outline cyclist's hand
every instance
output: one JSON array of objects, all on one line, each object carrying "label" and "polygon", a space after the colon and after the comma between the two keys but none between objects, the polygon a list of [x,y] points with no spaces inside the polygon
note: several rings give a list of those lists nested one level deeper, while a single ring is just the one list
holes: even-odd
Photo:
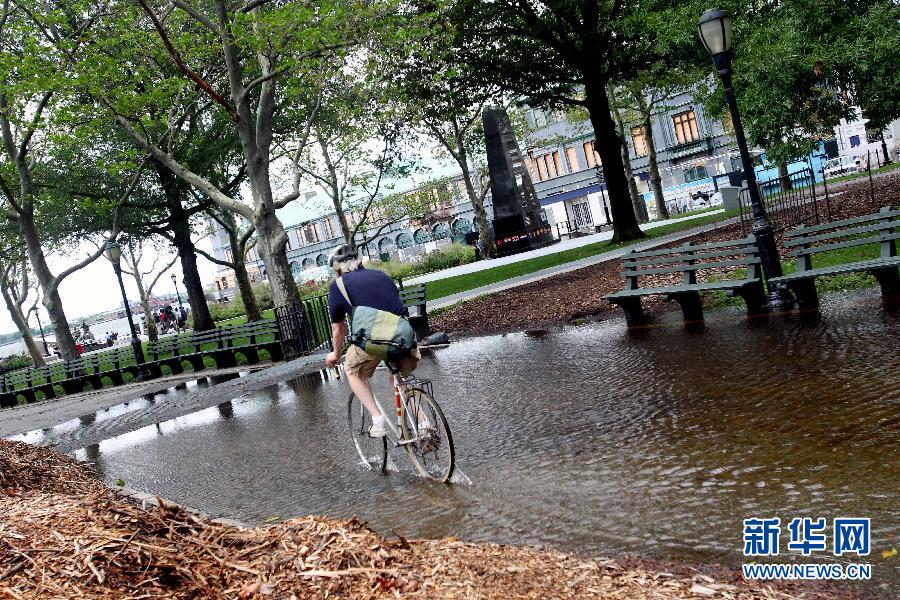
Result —
[{"label": "cyclist's hand", "polygon": [[341,355],[336,349],[326,356],[325,361],[326,365],[330,367],[336,367],[340,361]]}]

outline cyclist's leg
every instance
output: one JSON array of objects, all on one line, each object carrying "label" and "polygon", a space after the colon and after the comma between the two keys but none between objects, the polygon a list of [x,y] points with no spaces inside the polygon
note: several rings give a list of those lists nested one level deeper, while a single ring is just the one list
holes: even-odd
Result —
[{"label": "cyclist's leg", "polygon": [[381,413],[374,399],[374,395],[370,385],[370,380],[380,361],[369,355],[356,346],[350,346],[346,354],[345,367],[345,372],[352,390],[373,417],[381,417]]}]

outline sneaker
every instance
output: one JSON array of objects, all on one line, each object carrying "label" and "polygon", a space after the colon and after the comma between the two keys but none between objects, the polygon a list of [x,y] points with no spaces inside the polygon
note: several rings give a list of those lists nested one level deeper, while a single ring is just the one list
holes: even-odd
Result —
[{"label": "sneaker", "polygon": [[384,417],[373,419],[373,423],[369,430],[370,437],[374,438],[385,437],[389,432],[386,420]]}]

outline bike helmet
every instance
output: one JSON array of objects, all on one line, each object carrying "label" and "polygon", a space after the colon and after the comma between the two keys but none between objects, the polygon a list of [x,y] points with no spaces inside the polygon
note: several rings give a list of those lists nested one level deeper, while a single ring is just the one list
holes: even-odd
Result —
[{"label": "bike helmet", "polygon": [[350,244],[343,244],[335,249],[332,253],[329,259],[329,267],[334,268],[336,263],[339,263],[351,260],[356,260],[358,257],[358,252]]}]

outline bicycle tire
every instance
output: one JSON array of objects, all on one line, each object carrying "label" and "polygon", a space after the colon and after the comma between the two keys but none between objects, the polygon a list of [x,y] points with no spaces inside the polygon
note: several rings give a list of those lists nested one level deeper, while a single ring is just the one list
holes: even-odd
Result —
[{"label": "bicycle tire", "polygon": [[[401,432],[404,440],[408,440],[419,434],[409,430],[414,418],[418,423],[418,416],[412,412],[409,405],[415,402],[419,402],[419,411],[425,410],[425,415],[435,427],[435,434],[424,442],[415,442],[404,445],[417,472],[424,477],[443,483],[447,482],[452,477],[455,467],[455,450],[450,429],[442,410],[435,400],[421,388],[411,388],[405,394],[407,406],[404,407],[404,416],[401,422]],[[427,455],[437,454],[428,450],[428,444],[433,444],[436,450],[443,449],[445,457],[438,461],[434,461],[429,465]],[[422,404],[427,405],[424,410]]]},{"label": "bicycle tire", "polygon": [[359,458],[370,470],[384,472],[387,464],[387,442],[385,437],[373,438],[367,433],[372,423],[371,414],[352,392],[348,399],[348,421],[352,442]]}]

